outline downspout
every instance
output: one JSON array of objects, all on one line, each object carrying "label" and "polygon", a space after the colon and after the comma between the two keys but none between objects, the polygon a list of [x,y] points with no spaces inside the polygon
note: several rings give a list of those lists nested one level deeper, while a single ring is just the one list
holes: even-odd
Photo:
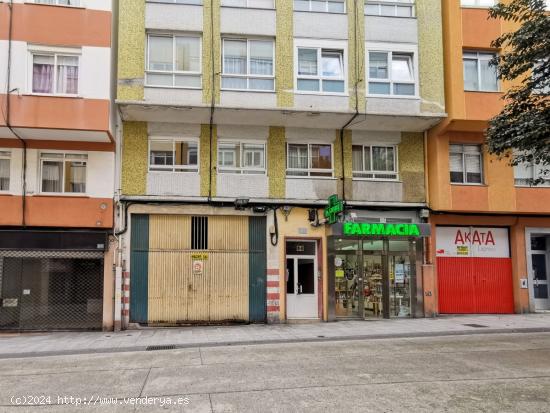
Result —
[{"label": "downspout", "polygon": [[215,84],[215,64],[214,41],[214,4],[213,0],[210,0],[210,6],[211,42],[211,98],[210,107],[209,130],[209,170],[208,201],[210,205],[212,198],[212,151],[213,131],[213,127],[215,107],[215,95],[216,91]]},{"label": "downspout", "polygon": [[23,151],[22,183],[22,202],[21,206],[22,210],[22,226],[26,228],[26,180],[27,158],[27,143],[13,128],[10,121],[11,111],[10,103],[11,85],[11,64],[12,48],[13,26],[13,0],[10,0],[8,5],[9,11],[9,20],[8,43],[7,70],[6,95],[6,126],[17,139],[22,143]]},{"label": "downspout", "polygon": [[345,183],[345,173],[344,150],[344,132],[347,127],[356,119],[359,114],[359,96],[358,92],[359,76],[358,47],[357,24],[357,0],[354,0],[354,27],[353,34],[354,32],[355,54],[355,68],[354,66],[355,72],[354,92],[355,96],[355,111],[352,116],[340,130],[341,161],[342,185],[342,199],[345,204],[346,198]]},{"label": "downspout", "polygon": [[[424,175],[425,195],[426,203],[429,209],[430,202],[429,191],[429,173],[428,150],[428,131],[424,131]],[[432,264],[432,237],[424,237],[424,264],[428,265]]]}]

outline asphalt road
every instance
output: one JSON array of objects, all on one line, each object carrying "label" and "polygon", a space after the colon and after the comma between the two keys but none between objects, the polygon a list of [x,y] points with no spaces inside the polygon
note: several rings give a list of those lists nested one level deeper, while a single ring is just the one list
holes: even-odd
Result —
[{"label": "asphalt road", "polygon": [[[277,412],[297,412],[316,411],[339,412],[550,412],[550,333],[525,333],[373,340],[361,340],[196,348],[162,351],[34,357],[0,360],[0,412],[51,411],[75,412],[86,411],[110,411]],[[21,406],[31,402],[36,406]]]}]

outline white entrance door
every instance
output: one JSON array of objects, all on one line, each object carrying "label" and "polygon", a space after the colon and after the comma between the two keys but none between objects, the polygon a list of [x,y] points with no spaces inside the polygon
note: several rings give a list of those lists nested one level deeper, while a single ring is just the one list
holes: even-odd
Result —
[{"label": "white entrance door", "polygon": [[546,235],[531,235],[530,265],[530,283],[532,290],[532,296],[534,300],[535,310],[540,311],[550,310],[550,236]]},{"label": "white entrance door", "polygon": [[315,256],[311,256],[287,255],[286,264],[287,294],[287,319],[318,319],[318,305],[317,266]]}]

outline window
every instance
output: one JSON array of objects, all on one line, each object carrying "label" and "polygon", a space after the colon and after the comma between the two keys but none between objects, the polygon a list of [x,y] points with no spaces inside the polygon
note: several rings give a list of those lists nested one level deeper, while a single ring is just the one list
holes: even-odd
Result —
[{"label": "window", "polygon": [[533,164],[521,164],[514,166],[514,170],[515,186],[532,186],[534,180],[543,179],[543,181],[537,185],[539,186],[550,186],[550,175],[547,171],[550,167],[550,166],[537,165]]},{"label": "window", "polygon": [[294,10],[297,11],[327,12],[336,13],[345,13],[345,0],[294,0]]},{"label": "window", "polygon": [[477,184],[483,183],[482,158],[481,145],[457,144],[450,144],[450,183]]},{"label": "window", "polygon": [[302,47],[298,47],[298,54],[297,77],[297,90],[310,92],[336,93],[340,94],[345,92],[344,61],[344,55],[343,50]]},{"label": "window", "polygon": [[63,95],[78,95],[79,70],[79,56],[66,54],[42,52],[32,52],[32,93]]},{"label": "window", "polygon": [[222,6],[234,7],[253,8],[257,8],[274,9],[274,0],[222,0]]},{"label": "window", "polygon": [[178,4],[197,5],[202,5],[204,1],[200,0],[147,0],[147,2],[156,3],[174,3]]},{"label": "window", "polygon": [[292,176],[332,177],[333,173],[332,166],[332,145],[328,144],[288,144],[287,149],[287,175]]},{"label": "window", "polygon": [[545,75],[545,66],[548,67],[548,61],[540,60],[537,61],[534,65],[532,73],[532,80],[539,83],[538,87],[534,89],[534,93],[539,94],[546,95],[550,95],[550,76]]},{"label": "window", "polygon": [[414,96],[416,93],[415,78],[413,63],[413,54],[409,53],[378,51],[368,51],[368,93],[376,95],[395,95]]},{"label": "window", "polygon": [[34,0],[35,3],[40,4],[54,5],[75,6],[80,6],[80,0]]},{"label": "window", "polygon": [[274,91],[274,42],[270,40],[223,39],[223,52],[222,85],[222,89],[243,90]]},{"label": "window", "polygon": [[146,86],[174,87],[189,88],[201,88],[201,41],[199,37],[187,36],[159,35],[151,34],[148,37],[148,57],[146,79]]},{"label": "window", "polygon": [[41,175],[41,192],[46,193],[86,193],[86,172],[88,156],[86,154],[66,153],[43,153],[40,155]]},{"label": "window", "polygon": [[186,139],[154,138],[150,140],[149,147],[149,171],[187,172],[198,172],[198,141]]},{"label": "window", "polygon": [[9,151],[0,151],[0,191],[9,191],[10,177],[10,170],[11,160],[10,162],[11,155]]},{"label": "window", "polygon": [[191,250],[204,250],[208,249],[208,217],[204,216],[191,216]]},{"label": "window", "polygon": [[495,5],[495,0],[461,0],[461,6],[485,7],[491,7]]},{"label": "window", "polygon": [[495,57],[495,53],[473,52],[464,52],[463,55],[464,77],[464,87],[466,91],[498,91],[498,82],[495,68],[489,64],[490,60]]},{"label": "window", "polygon": [[222,141],[218,143],[218,173],[257,174],[265,174],[265,144],[261,143],[247,143],[225,142]]},{"label": "window", "polygon": [[396,158],[397,148],[394,146],[374,146],[352,145],[352,164],[353,176],[361,178],[374,179],[396,180],[398,176],[397,171],[397,165]]},{"label": "window", "polygon": [[397,17],[414,17],[414,0],[405,0],[397,1],[385,0],[377,1],[365,0],[365,14],[368,15],[378,16]]}]

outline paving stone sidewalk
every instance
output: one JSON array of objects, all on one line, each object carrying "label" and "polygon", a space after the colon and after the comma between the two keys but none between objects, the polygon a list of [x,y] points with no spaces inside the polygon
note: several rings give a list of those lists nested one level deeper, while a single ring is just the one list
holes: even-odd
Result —
[{"label": "paving stone sidewalk", "polygon": [[522,315],[497,315],[451,316],[434,318],[378,320],[372,321],[341,321],[328,323],[322,322],[294,324],[262,325],[198,326],[172,328],[148,328],[118,332],[58,332],[36,333],[0,333],[0,358],[70,354],[102,353],[146,350],[150,346],[172,346],[176,348],[247,344],[276,343],[311,341],[369,339],[499,333],[550,332],[550,313]]}]

